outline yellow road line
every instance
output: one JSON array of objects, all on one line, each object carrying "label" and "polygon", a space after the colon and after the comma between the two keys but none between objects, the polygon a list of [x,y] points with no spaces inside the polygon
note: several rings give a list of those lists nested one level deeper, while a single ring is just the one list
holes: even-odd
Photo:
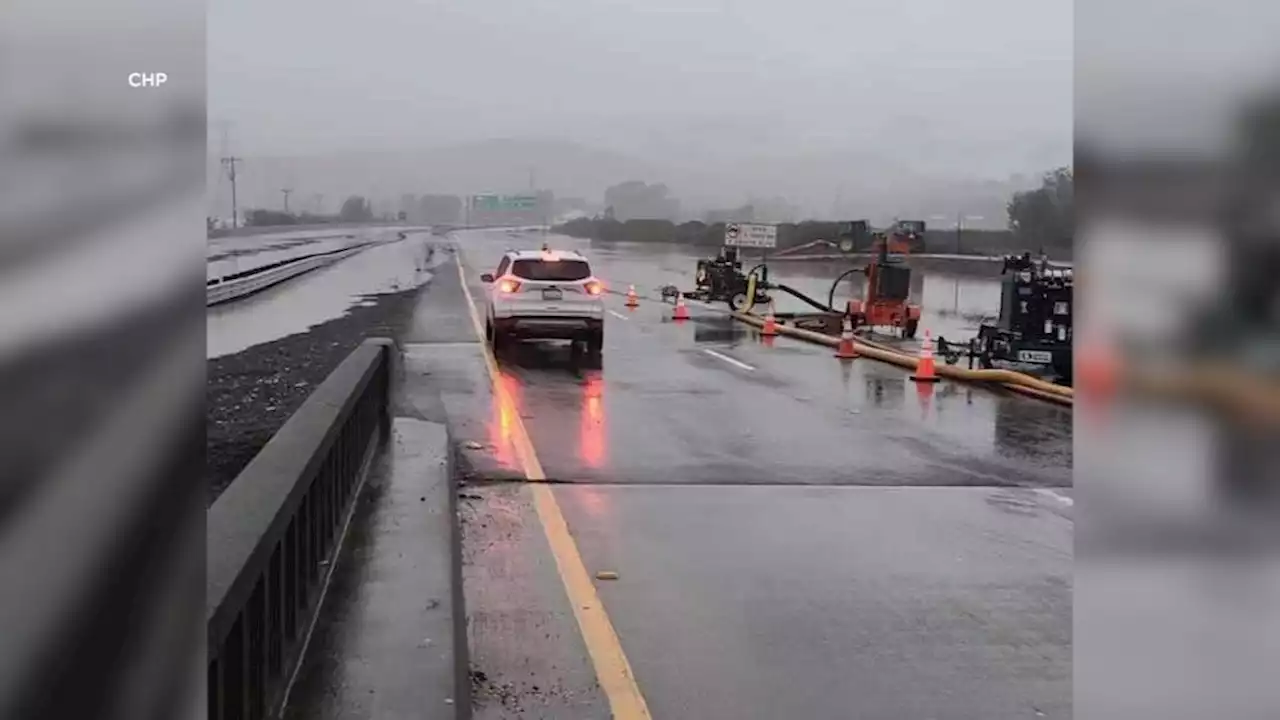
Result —
[{"label": "yellow road line", "polygon": [[[613,625],[598,595],[550,486],[534,483],[529,486],[540,521],[556,562],[560,577],[573,610],[599,682],[608,700],[613,717],[619,720],[649,720],[651,716]],[[485,338],[484,327],[469,289],[460,253],[455,257],[463,290],[496,398],[513,420],[512,441],[522,469],[527,479],[535,481],[546,480],[545,475],[514,400],[499,380],[499,369]]]}]

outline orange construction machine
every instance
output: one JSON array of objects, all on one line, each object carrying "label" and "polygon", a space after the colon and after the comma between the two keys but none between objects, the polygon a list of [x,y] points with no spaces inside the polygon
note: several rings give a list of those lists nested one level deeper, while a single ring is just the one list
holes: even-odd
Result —
[{"label": "orange construction machine", "polygon": [[866,266],[848,271],[837,280],[859,271],[867,276],[862,300],[849,300],[846,311],[855,327],[894,328],[905,338],[915,337],[921,312],[920,306],[908,302],[910,293],[910,269],[904,260],[911,248],[922,240],[925,229],[924,221],[899,221],[887,231],[874,233],[871,249],[876,255]]}]

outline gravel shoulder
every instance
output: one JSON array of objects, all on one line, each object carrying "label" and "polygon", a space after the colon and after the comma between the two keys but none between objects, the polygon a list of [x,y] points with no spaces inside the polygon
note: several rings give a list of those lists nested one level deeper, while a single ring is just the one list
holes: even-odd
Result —
[{"label": "gravel shoulder", "polygon": [[206,476],[210,505],[323,380],[366,338],[389,337],[398,341],[411,324],[420,288],[407,291],[367,296],[344,316],[272,342],[261,344],[235,354],[207,360]]}]

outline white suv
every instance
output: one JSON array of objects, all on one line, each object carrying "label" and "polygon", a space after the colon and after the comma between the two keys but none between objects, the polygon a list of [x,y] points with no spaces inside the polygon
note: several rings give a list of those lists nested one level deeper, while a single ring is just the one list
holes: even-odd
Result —
[{"label": "white suv", "polygon": [[504,255],[495,272],[482,274],[482,280],[487,283],[486,331],[487,339],[496,351],[513,339],[562,339],[585,343],[590,354],[600,354],[603,343],[604,320],[603,283],[595,277],[586,258],[574,251],[553,251],[544,246],[541,251],[509,251]]}]

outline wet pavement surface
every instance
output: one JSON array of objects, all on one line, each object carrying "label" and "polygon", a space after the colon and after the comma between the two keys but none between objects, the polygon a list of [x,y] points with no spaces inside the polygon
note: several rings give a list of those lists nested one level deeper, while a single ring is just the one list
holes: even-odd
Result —
[{"label": "wet pavement surface", "polygon": [[[1071,410],[955,383],[917,386],[903,369],[865,359],[846,364],[833,358],[832,349],[782,337],[766,343],[756,330],[711,309],[692,304],[692,321],[671,321],[671,305],[646,301],[634,310],[625,307],[623,297],[610,294],[604,357],[597,368],[562,344],[525,343],[499,358],[503,383],[516,401],[548,478],[569,482],[705,484],[944,485],[1055,487],[1071,485]],[[612,290],[653,288],[670,281],[671,257],[646,258],[632,253],[594,250],[582,247]],[[462,245],[473,299],[484,296],[478,276],[494,267],[510,240],[506,234],[486,244],[488,234],[474,233],[478,241]],[[484,418],[487,436],[473,438],[494,448],[476,463],[496,463],[499,470],[516,471],[503,423]],[[453,416],[489,412],[477,403],[459,403]],[[530,233],[528,244],[536,246],[541,237]],[[556,237],[557,247],[574,241]]]},{"label": "wet pavement surface", "polygon": [[[671,306],[648,300],[629,311],[620,295],[610,295],[603,360],[597,367],[563,346],[527,344],[499,359],[499,378],[514,407],[496,401],[457,272],[441,265],[423,294],[405,354],[398,415],[447,423],[460,449],[466,482],[461,495],[463,571],[477,718],[598,718],[609,712],[528,487],[519,483],[517,413],[528,433],[588,571],[615,570],[619,579],[595,583],[650,709],[658,718],[1071,718],[1072,413],[1034,400],[946,382],[922,394],[901,369],[867,360],[838,362],[830,349],[780,337],[766,344],[754,330],[698,305],[683,324],[670,320]],[[674,249],[593,248],[584,241],[552,237],[554,245],[583,248],[610,289],[655,295],[661,284],[689,284],[696,254]],[[472,297],[483,297],[479,274],[492,270],[507,247],[537,247],[544,238],[536,233],[473,231],[455,234]],[[992,280],[967,278],[956,311],[994,313],[999,291]],[[779,264],[775,280],[825,289],[831,282]],[[925,277],[924,298],[958,287]],[[927,306],[925,327],[950,321]]]},{"label": "wet pavement surface", "polygon": [[285,717],[312,720],[328,719],[446,717],[458,707],[460,686],[455,683],[453,646],[456,632],[450,544],[454,525],[445,457],[449,454],[444,425],[401,417],[394,422],[389,443],[359,494],[326,595],[324,613],[310,639],[306,660],[298,674]]}]

